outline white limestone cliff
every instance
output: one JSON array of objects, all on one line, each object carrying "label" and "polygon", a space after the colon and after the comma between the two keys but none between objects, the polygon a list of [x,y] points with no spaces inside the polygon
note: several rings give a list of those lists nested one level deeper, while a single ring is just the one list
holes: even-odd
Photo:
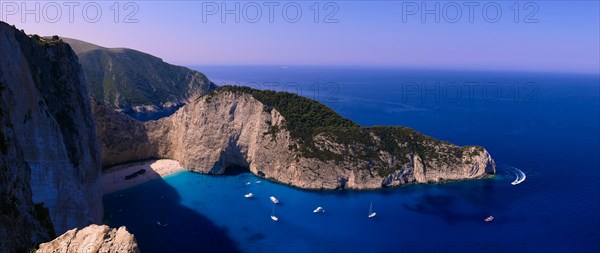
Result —
[{"label": "white limestone cliff", "polygon": [[[68,45],[61,42],[30,37],[10,26],[0,22],[0,81],[2,85],[1,98],[4,123],[2,127],[3,135],[8,134],[14,137],[7,144],[9,148],[6,156],[18,159],[25,165],[14,171],[11,176],[20,177],[14,173],[22,173],[24,179],[19,187],[25,187],[31,192],[30,199],[24,196],[17,201],[24,203],[43,204],[47,208],[54,232],[59,234],[73,228],[101,222],[103,212],[99,179],[101,168],[98,145],[94,122],[85,81],[75,55]],[[2,185],[6,185],[3,178]]]}]

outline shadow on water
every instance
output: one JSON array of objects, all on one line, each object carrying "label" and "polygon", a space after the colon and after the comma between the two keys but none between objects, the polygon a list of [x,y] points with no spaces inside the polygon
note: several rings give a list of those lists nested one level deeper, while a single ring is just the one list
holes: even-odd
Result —
[{"label": "shadow on water", "polygon": [[236,244],[228,235],[227,228],[218,227],[203,215],[181,204],[181,198],[178,192],[163,179],[157,179],[150,182],[104,196],[105,216],[105,222],[112,227],[126,226],[129,232],[134,233],[141,252],[240,252]]},{"label": "shadow on water", "polygon": [[417,186],[422,187],[420,196],[416,196],[413,203],[404,203],[403,207],[408,210],[426,215],[437,216],[445,222],[449,224],[454,224],[473,221],[480,222],[484,218],[496,211],[503,209],[505,207],[499,207],[497,201],[493,204],[491,200],[495,192],[492,179],[458,183],[448,183],[439,185]]}]

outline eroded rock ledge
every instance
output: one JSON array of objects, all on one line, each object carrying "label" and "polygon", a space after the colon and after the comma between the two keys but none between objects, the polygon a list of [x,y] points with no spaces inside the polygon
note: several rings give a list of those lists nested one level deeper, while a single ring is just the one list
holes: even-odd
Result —
[{"label": "eroded rock ledge", "polygon": [[185,169],[198,172],[217,174],[223,173],[231,166],[248,167],[251,172],[262,177],[305,189],[374,189],[411,183],[424,183],[483,178],[495,174],[495,165],[490,155],[484,148],[475,146],[461,147],[426,136],[406,127],[361,127],[337,114],[318,102],[292,94],[255,90],[245,87],[230,87],[220,88],[183,107],[170,117],[142,123],[100,105],[95,106],[94,111],[101,145],[103,166],[107,166],[131,161],[152,158],[166,158],[178,160]]},{"label": "eroded rock ledge", "polygon": [[41,244],[36,252],[45,253],[64,253],[77,252],[96,253],[100,252],[105,253],[135,253],[139,252],[137,243],[133,235],[129,233],[124,226],[117,229],[113,229],[105,225],[100,226],[96,225],[91,225],[81,229],[72,229],[55,239],[49,242]]}]

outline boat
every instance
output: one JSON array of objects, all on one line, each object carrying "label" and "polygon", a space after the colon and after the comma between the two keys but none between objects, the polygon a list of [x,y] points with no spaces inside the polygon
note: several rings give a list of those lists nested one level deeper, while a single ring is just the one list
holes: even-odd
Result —
[{"label": "boat", "polygon": [[274,208],[276,207],[273,206],[271,218],[273,221],[278,221],[278,217],[276,215],[275,217]]},{"label": "boat", "polygon": [[251,185],[251,182],[247,182],[246,185]]},{"label": "boat", "polygon": [[167,223],[163,224],[162,225],[160,221],[156,221],[156,225],[160,227],[166,227],[170,224]]},{"label": "boat", "polygon": [[490,222],[494,220],[494,217],[493,216],[489,216],[485,218],[484,221],[486,222]]},{"label": "boat", "polygon": [[258,184],[261,184],[263,182],[259,180],[254,183]]},{"label": "boat", "polygon": [[319,206],[320,207],[318,207],[314,210],[313,211],[314,213],[325,212],[324,208]]},{"label": "boat", "polygon": [[372,218],[376,216],[376,212],[373,212],[372,207],[372,203],[371,201],[368,217],[371,218]]},{"label": "boat", "polygon": [[515,167],[512,168],[516,177],[514,181],[510,183],[513,185],[517,185],[523,182],[526,178],[526,174],[517,168],[513,168]]},{"label": "boat", "polygon": [[270,199],[273,203],[278,204],[279,204],[279,200],[273,196],[270,196]]},{"label": "boat", "polygon": [[249,194],[245,194],[244,197],[248,198],[252,198],[254,196],[253,193],[247,193]]}]

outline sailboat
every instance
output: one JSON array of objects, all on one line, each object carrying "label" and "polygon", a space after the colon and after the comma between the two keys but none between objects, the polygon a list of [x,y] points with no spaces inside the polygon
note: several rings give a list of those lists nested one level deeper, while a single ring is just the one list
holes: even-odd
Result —
[{"label": "sailboat", "polygon": [[273,206],[271,218],[273,221],[278,221],[278,217],[276,215],[275,217],[274,208],[276,207]]},{"label": "sailboat", "polygon": [[376,216],[376,212],[373,212],[372,207],[372,203],[371,201],[368,217],[371,218],[372,218]]}]

